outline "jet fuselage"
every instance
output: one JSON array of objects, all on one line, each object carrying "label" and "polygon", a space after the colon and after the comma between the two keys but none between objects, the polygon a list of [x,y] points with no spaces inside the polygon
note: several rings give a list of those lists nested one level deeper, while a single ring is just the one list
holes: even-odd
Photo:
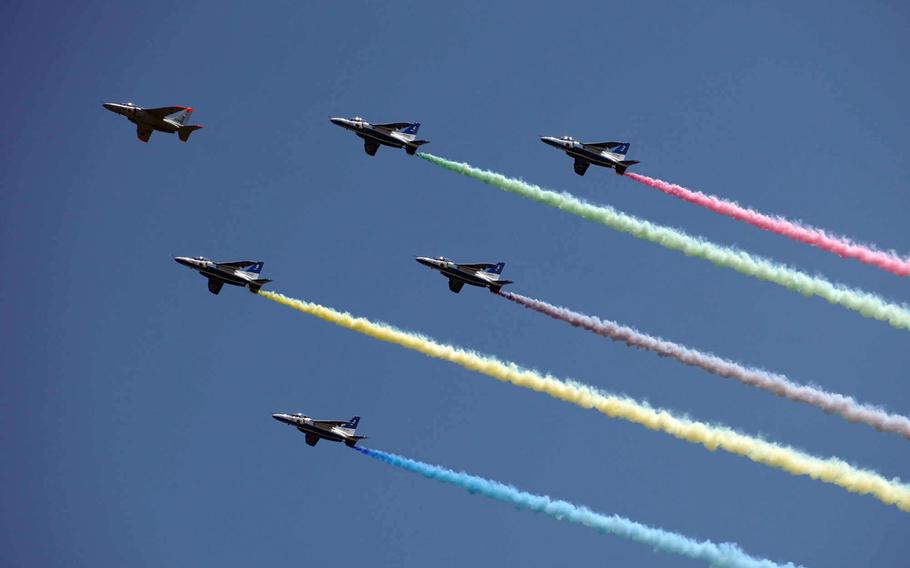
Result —
[{"label": "jet fuselage", "polygon": [[363,139],[366,153],[372,156],[375,155],[380,145],[398,148],[405,148],[408,155],[414,155],[419,147],[428,141],[415,139],[420,123],[406,123],[372,124],[359,117],[348,118],[336,117],[329,117],[332,123],[355,133],[355,135]]},{"label": "jet fuselage", "polygon": [[[263,285],[271,280],[260,279],[258,272],[249,272],[236,267],[226,266],[202,257],[178,257],[173,260],[182,265],[194,269],[209,280],[209,289],[214,294],[218,293],[223,283],[241,287],[249,287],[251,292],[256,293]],[[261,269],[261,263],[248,263],[247,266],[258,265]]]},{"label": "jet fuselage", "polygon": [[464,283],[474,286],[489,288],[491,292],[497,293],[503,286],[513,282],[506,280],[500,280],[498,272],[490,272],[486,270],[497,268],[501,270],[502,265],[487,264],[473,265],[461,265],[444,257],[433,258],[429,257],[415,257],[417,262],[439,272],[449,280],[449,287],[452,292],[458,293]]},{"label": "jet fuselage", "polygon": [[342,442],[350,447],[354,447],[358,441],[366,437],[356,435],[356,424],[360,421],[358,416],[349,421],[330,421],[316,420],[299,413],[291,414],[277,413],[272,415],[275,420],[293,426],[299,431],[305,434],[308,445],[315,446],[319,439],[324,439],[335,442]]},{"label": "jet fuselage", "polygon": [[361,119],[349,119],[334,117],[329,119],[332,123],[352,131],[359,137],[365,140],[371,140],[379,144],[397,148],[401,148],[405,147],[408,141],[404,139],[395,131],[391,131],[385,132],[372,126],[369,122]]},{"label": "jet fuselage", "polygon": [[138,125],[141,124],[157,131],[169,133],[174,133],[178,131],[182,125],[165,117],[160,118],[147,112],[141,107],[129,103],[125,104],[115,103],[104,103],[103,107],[112,112],[125,116],[131,122]]},{"label": "jet fuselage", "polygon": [[546,144],[564,151],[568,155],[575,159],[575,172],[583,176],[588,166],[592,164],[608,168],[612,168],[620,175],[624,174],[628,167],[638,163],[637,161],[624,161],[626,149],[619,153],[611,152],[610,148],[620,147],[627,149],[628,143],[603,143],[611,146],[586,144],[567,136],[561,137],[553,137],[546,136],[539,138]]}]

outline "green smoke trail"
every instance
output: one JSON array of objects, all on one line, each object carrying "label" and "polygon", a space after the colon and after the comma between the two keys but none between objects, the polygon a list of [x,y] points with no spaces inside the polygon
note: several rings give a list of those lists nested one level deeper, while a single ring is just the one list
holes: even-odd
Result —
[{"label": "green smoke trail", "polygon": [[417,153],[420,157],[431,163],[478,180],[508,192],[528,198],[633,236],[691,256],[705,259],[714,263],[760,279],[775,283],[808,296],[817,296],[830,302],[855,311],[866,317],[886,321],[895,327],[910,330],[910,308],[888,302],[873,294],[845,287],[737,249],[721,246],[668,227],[660,226],[618,211],[612,207],[588,203],[568,193],[551,191],[523,181],[425,153]]}]

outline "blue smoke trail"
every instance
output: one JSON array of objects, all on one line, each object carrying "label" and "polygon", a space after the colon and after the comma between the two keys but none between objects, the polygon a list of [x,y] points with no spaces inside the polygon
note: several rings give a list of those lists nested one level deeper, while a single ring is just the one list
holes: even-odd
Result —
[{"label": "blue smoke trail", "polygon": [[710,566],[727,567],[770,568],[778,566],[796,568],[792,563],[780,565],[766,559],[758,559],[748,555],[733,543],[716,544],[709,541],[699,542],[682,535],[644,525],[616,515],[603,515],[565,501],[528,493],[498,482],[368,448],[354,447],[358,452],[383,462],[426,477],[460,487],[471,493],[480,494],[530,511],[543,513],[557,519],[579,524],[637,542],[649,545],[660,551],[682,555],[692,559],[706,561]]}]

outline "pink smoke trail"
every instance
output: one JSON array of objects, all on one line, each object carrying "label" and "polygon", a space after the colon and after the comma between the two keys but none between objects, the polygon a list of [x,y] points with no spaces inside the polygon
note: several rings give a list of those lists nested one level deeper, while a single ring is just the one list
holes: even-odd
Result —
[{"label": "pink smoke trail", "polygon": [[851,422],[862,422],[879,430],[896,433],[910,440],[910,418],[896,414],[890,414],[885,410],[858,402],[851,397],[792,382],[784,376],[744,366],[709,353],[704,353],[664,339],[654,337],[614,322],[582,314],[538,300],[508,292],[499,292],[498,295],[518,304],[548,316],[613,340],[625,342],[629,346],[648,350],[723,377],[735,379],[745,384],[765,389],[779,396],[816,406],[829,413],[836,413]]},{"label": "pink smoke trail", "polygon": [[752,225],[822,249],[845,258],[852,258],[888,271],[899,276],[910,276],[910,258],[904,259],[891,252],[885,252],[866,246],[854,243],[845,237],[827,235],[822,229],[802,225],[780,217],[770,216],[741,206],[736,203],[646,176],[628,172],[625,176],[663,192],[667,194]]}]

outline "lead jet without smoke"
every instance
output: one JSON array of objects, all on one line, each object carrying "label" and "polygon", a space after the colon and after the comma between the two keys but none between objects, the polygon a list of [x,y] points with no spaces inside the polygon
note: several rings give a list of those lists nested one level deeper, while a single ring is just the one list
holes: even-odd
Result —
[{"label": "lead jet without smoke", "polygon": [[251,261],[215,262],[203,257],[175,257],[174,260],[180,264],[196,270],[208,279],[208,288],[211,293],[217,295],[221,290],[224,283],[249,288],[252,293],[257,293],[264,284],[271,282],[270,279],[259,278],[259,274],[264,264],[262,261],[255,262]]},{"label": "lead jet without smoke", "polygon": [[492,293],[499,293],[502,286],[513,283],[513,281],[499,279],[505,263],[490,264],[488,263],[460,264],[444,257],[433,258],[427,257],[416,257],[416,261],[432,269],[440,271],[449,281],[449,289],[455,293],[459,293],[465,283],[480,287],[488,287]]},{"label": "lead jet without smoke", "polygon": [[306,443],[311,446],[315,446],[321,438],[336,442],[343,442],[349,447],[353,448],[359,440],[367,438],[364,436],[359,436],[355,434],[360,417],[356,416],[347,421],[339,420],[316,420],[299,413],[292,414],[276,413],[271,416],[281,422],[294,426],[301,432],[305,434]]},{"label": "lead jet without smoke", "polygon": [[193,131],[201,129],[203,125],[192,125],[186,124],[194,110],[190,107],[177,106],[145,109],[130,102],[125,104],[117,103],[103,103],[103,107],[113,112],[124,116],[137,125],[137,138],[144,142],[148,142],[153,131],[172,133],[176,132],[181,141],[186,142]]},{"label": "lead jet without smoke", "polygon": [[629,142],[611,142],[583,143],[568,136],[558,137],[543,136],[540,140],[551,146],[561,149],[574,159],[574,171],[579,175],[584,175],[590,164],[593,164],[609,168],[614,168],[617,175],[623,175],[628,167],[640,163],[634,160],[624,160],[630,146]]},{"label": "lead jet without smoke", "polygon": [[390,146],[396,148],[404,147],[408,155],[414,155],[419,147],[429,141],[415,139],[420,125],[419,123],[401,123],[371,124],[360,117],[347,118],[333,117],[329,120],[335,124],[351,131],[364,140],[364,147],[367,154],[371,156],[375,155],[381,145]]}]

